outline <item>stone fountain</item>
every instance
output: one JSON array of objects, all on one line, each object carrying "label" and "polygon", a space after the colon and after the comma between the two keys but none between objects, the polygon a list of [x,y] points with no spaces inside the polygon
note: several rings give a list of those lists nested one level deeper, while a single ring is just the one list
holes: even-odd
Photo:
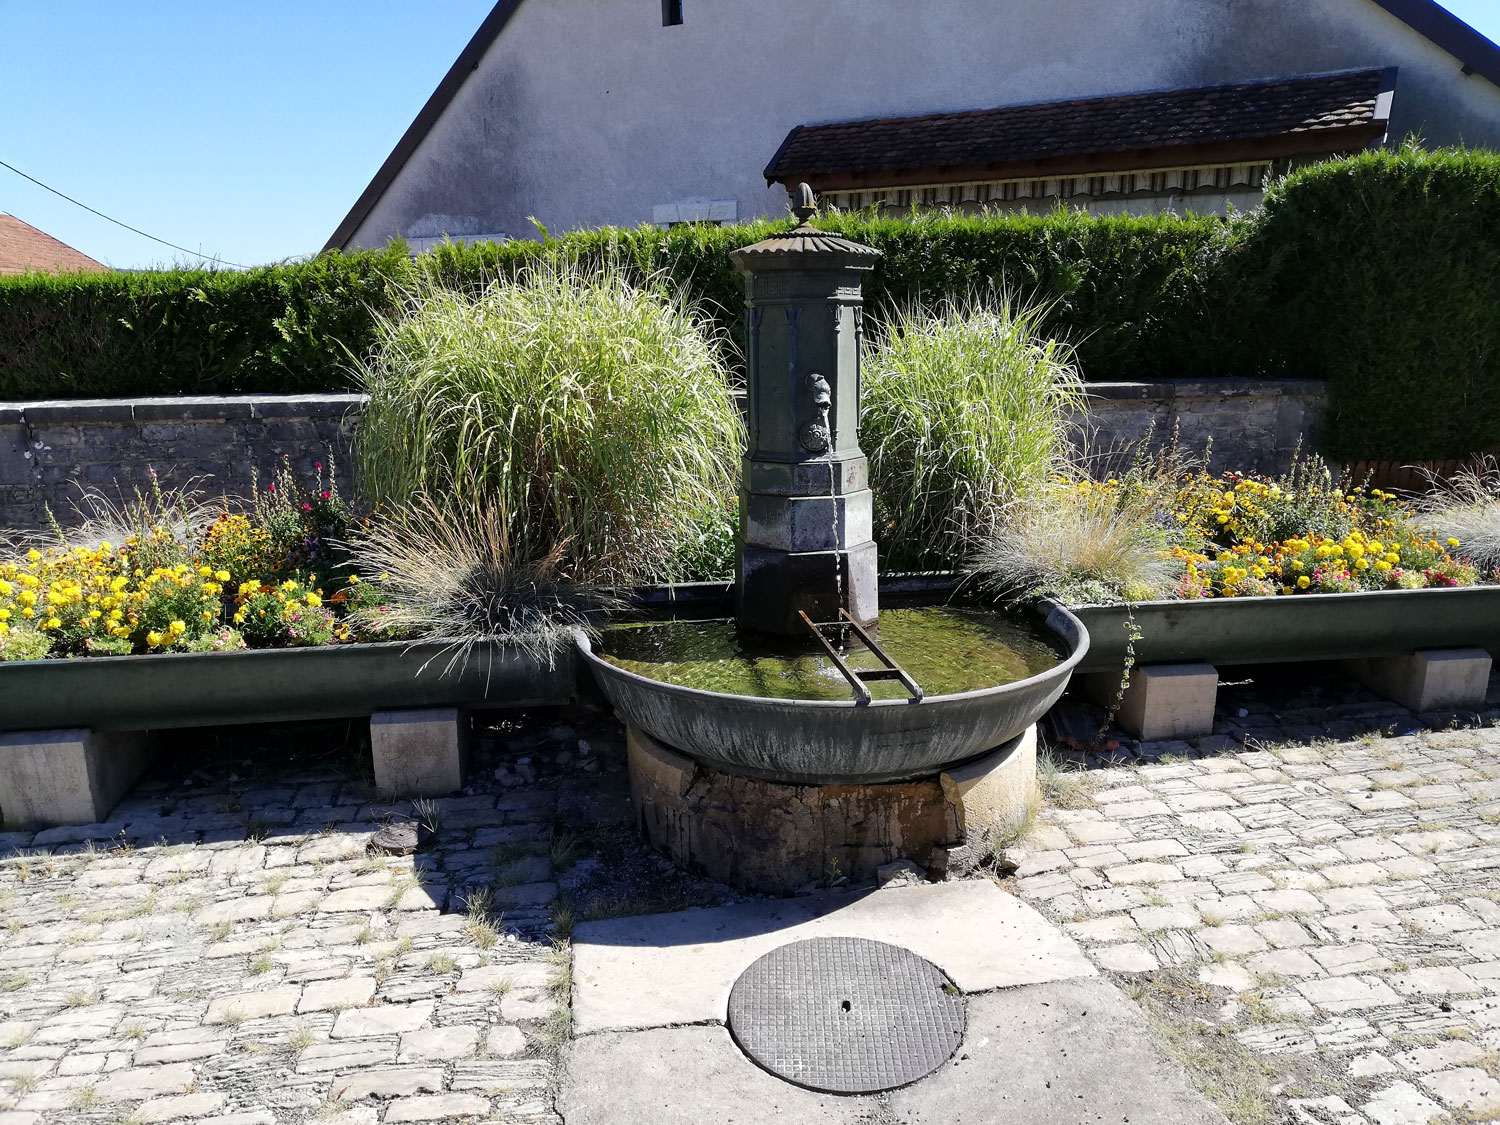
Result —
[{"label": "stone fountain", "polygon": [[[735,621],[709,625],[689,620],[650,626],[653,644],[686,652],[711,632],[719,644],[759,646],[738,657],[697,661],[710,675],[738,660],[749,679],[731,690],[680,682],[679,662],[647,663],[626,658],[647,630],[609,629],[598,647],[580,644],[602,690],[627,723],[632,796],[641,830],[652,843],[688,867],[741,887],[783,894],[822,882],[871,879],[883,865],[908,859],[933,876],[973,861],[993,838],[1024,817],[1035,793],[1035,722],[1060,696],[1089,642],[1082,624],[1061,606],[1040,606],[1016,615],[986,608],[969,611],[954,636],[967,643],[988,628],[1022,631],[1028,666],[997,662],[989,679],[984,658],[969,658],[960,677],[915,675],[899,647],[894,624],[883,631],[867,461],[858,444],[864,276],[880,257],[876,250],[813,227],[813,192],[800,187],[796,226],[731,255],[747,282],[748,450],[743,464]],[[944,636],[911,651],[928,670]],[[810,694],[787,689],[812,682]]]}]

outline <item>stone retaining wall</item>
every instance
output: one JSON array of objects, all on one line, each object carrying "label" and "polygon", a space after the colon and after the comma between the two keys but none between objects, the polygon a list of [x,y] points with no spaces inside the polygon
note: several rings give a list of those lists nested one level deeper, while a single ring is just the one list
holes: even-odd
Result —
[{"label": "stone retaining wall", "polygon": [[341,490],[352,489],[351,438],[363,397],[354,393],[311,396],[243,396],[0,403],[0,528],[30,531],[46,527],[49,508],[63,525],[81,521],[75,506],[86,488],[114,499],[138,486],[144,489],[153,468],[165,488],[193,486],[207,496],[248,497],[255,472],[264,484],[285,456],[310,479],[315,461],[334,465]]},{"label": "stone retaining wall", "polygon": [[1090,383],[1088,419],[1080,427],[1081,442],[1090,454],[1104,455],[1139,441],[1150,432],[1156,446],[1171,438],[1175,427],[1181,448],[1198,455],[1212,438],[1210,466],[1215,471],[1230,469],[1274,473],[1286,470],[1300,438],[1304,452],[1316,451],[1327,408],[1327,386],[1323,381],[1296,380],[1212,379],[1145,382]]},{"label": "stone retaining wall", "polygon": [[[335,464],[341,489],[352,493],[350,445],[363,398],[353,393],[310,396],[251,396],[0,403],[0,528],[28,531],[46,528],[48,508],[65,524],[78,522],[75,505],[85,487],[113,497],[145,483],[152,468],[166,488],[194,483],[206,495],[248,496],[253,472],[265,481],[286,455],[298,471],[310,474],[315,461]],[[1312,450],[1326,409],[1326,386],[1318,382],[1222,379],[1147,383],[1093,383],[1084,444],[1094,453],[1120,448],[1143,437],[1154,423],[1154,440],[1166,440],[1176,425],[1184,447],[1198,453],[1211,435],[1213,468],[1283,470],[1300,435]]]}]

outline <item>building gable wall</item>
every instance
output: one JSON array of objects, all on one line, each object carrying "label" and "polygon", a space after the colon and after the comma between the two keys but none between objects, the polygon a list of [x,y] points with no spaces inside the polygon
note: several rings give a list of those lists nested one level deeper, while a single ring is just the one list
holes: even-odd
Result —
[{"label": "building gable wall", "polygon": [[553,231],[654,221],[664,205],[695,204],[742,218],[785,212],[785,192],[766,185],[760,173],[792,126],[805,123],[928,113],[1364,67],[1400,67],[1390,140],[1416,131],[1431,145],[1458,141],[1500,147],[1500,89],[1479,75],[1462,76],[1459,62],[1370,0],[967,0],[686,0],[683,25],[663,28],[657,0],[525,0],[392,184],[355,231],[351,245],[382,245],[390,235],[533,237],[532,217]]}]

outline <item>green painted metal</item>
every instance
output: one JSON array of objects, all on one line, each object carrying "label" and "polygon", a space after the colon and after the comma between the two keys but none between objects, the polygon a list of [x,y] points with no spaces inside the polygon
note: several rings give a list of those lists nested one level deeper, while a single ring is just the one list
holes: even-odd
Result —
[{"label": "green painted metal", "polygon": [[1091,647],[1079,673],[1119,670],[1125,660],[1130,619],[1141,634],[1134,647],[1137,664],[1204,662],[1229,665],[1325,660],[1399,654],[1424,649],[1471,647],[1500,650],[1500,585],[1461,588],[1135,603],[1131,606],[1072,606],[1089,631]]},{"label": "green painted metal", "polygon": [[576,671],[572,648],[559,653],[552,668],[506,645],[477,645],[464,660],[454,660],[454,650],[438,641],[418,644],[386,643],[198,654],[173,654],[0,663],[0,731],[75,728],[126,730],[368,716],[376,711],[453,706],[496,708],[568,703],[575,695]]}]

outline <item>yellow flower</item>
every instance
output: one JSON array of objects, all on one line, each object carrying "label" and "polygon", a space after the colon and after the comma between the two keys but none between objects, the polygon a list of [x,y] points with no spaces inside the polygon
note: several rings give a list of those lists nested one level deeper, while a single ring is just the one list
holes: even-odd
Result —
[{"label": "yellow flower", "polygon": [[1449,537],[1446,541],[1446,545],[1450,548],[1455,548],[1461,545],[1458,539]]},{"label": "yellow flower", "polygon": [[313,607],[321,606],[322,600],[316,593],[308,592],[305,597],[306,604]]},{"label": "yellow flower", "polygon": [[170,633],[175,637],[181,637],[186,631],[186,626],[184,622],[180,620],[173,620],[168,627]]},{"label": "yellow flower", "polygon": [[1366,558],[1356,558],[1354,565],[1357,570],[1363,571],[1369,568],[1369,562]]},{"label": "yellow flower", "polygon": [[1307,589],[1310,585],[1310,578],[1305,575],[1298,577],[1296,584],[1299,589]]},{"label": "yellow flower", "polygon": [[28,561],[35,562],[40,561],[43,557],[39,551],[33,548],[28,551],[27,556]]},{"label": "yellow flower", "polygon": [[149,646],[154,647],[161,646],[163,639],[163,634],[153,631],[147,633],[147,642]]},{"label": "yellow flower", "polygon": [[214,572],[213,576],[217,582],[223,583],[229,581],[231,577],[230,572],[222,569]]},{"label": "yellow flower", "polygon": [[56,617],[49,617],[44,624],[43,628],[54,629],[59,628],[62,624],[60,619]]},{"label": "yellow flower", "polygon": [[1380,559],[1375,565],[1378,570],[1383,573],[1388,572],[1392,569],[1392,564],[1384,559]]}]

